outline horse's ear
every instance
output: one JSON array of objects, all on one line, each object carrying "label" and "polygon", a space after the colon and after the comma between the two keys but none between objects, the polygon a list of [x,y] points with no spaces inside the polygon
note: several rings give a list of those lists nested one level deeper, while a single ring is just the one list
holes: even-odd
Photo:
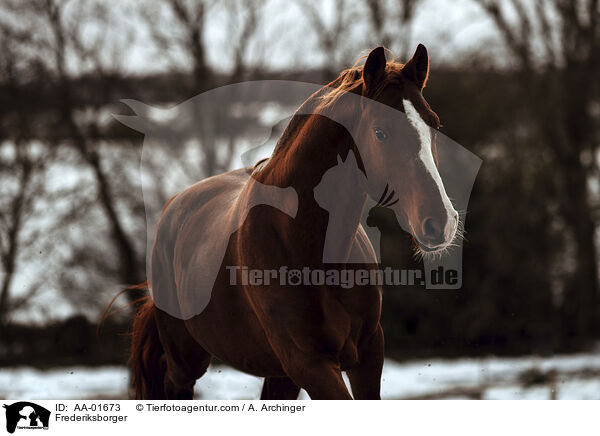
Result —
[{"label": "horse's ear", "polygon": [[377,47],[370,52],[365,63],[362,76],[365,87],[365,91],[363,95],[372,90],[383,77],[384,75],[386,64],[385,52],[383,47]]},{"label": "horse's ear", "polygon": [[413,56],[405,65],[402,71],[405,76],[416,84],[421,91],[425,86],[428,78],[429,70],[429,63],[427,50],[423,44],[419,44]]}]

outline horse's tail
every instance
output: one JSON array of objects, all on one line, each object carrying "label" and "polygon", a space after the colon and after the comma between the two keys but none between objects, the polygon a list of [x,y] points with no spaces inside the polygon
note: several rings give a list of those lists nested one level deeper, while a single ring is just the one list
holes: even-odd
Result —
[{"label": "horse's tail", "polygon": [[133,321],[131,347],[129,362],[132,375],[132,384],[135,391],[136,399],[164,399],[164,379],[166,368],[164,363],[161,359],[164,351],[159,339],[158,330],[155,318],[155,307],[152,300],[148,295],[143,301]]}]

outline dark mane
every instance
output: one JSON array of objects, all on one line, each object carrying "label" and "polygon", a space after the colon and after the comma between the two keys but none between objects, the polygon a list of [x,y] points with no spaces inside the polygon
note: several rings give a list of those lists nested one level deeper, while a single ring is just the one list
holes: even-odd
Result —
[{"label": "dark mane", "polygon": [[[325,109],[329,108],[333,105],[345,94],[349,92],[360,95],[362,91],[362,80],[363,64],[357,65],[364,57],[357,61],[357,63],[351,67],[342,71],[337,78],[327,84],[308,99],[298,110],[289,122],[277,143],[273,153],[276,154],[288,142],[289,138],[295,135],[304,124],[308,117],[308,113],[318,113]],[[386,63],[385,76],[378,86],[369,97],[377,99],[388,85],[400,84],[401,80],[401,74],[404,64],[392,59]]]},{"label": "dark mane", "polygon": [[[320,97],[320,102],[319,107],[322,108],[329,106],[336,102],[339,98],[347,92],[361,94],[363,81],[362,79],[363,65],[355,65],[354,66],[342,71],[336,79],[326,85],[327,92]],[[388,85],[401,84],[401,74],[404,64],[391,60],[386,63],[385,73],[384,77],[369,97],[377,99]]]}]

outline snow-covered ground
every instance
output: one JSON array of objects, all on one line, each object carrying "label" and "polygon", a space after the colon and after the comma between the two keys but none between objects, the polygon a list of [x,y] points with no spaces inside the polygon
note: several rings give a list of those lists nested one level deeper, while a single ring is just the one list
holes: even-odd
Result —
[{"label": "snow-covered ground", "polygon": [[[472,398],[495,399],[548,399],[552,397],[559,399],[600,399],[600,353],[540,358],[535,357],[463,359],[448,360],[440,359],[414,361],[401,363],[388,359],[385,363],[382,381],[382,396],[387,399],[410,398]],[[0,369],[0,398],[17,399],[54,399],[127,398],[128,376],[127,369],[122,367],[107,367],[95,368],[75,367],[43,371],[24,367],[12,369]],[[196,397],[206,399],[254,399],[259,397],[262,379],[222,366],[211,366],[208,373],[196,383]],[[526,373],[529,379],[537,379],[538,383],[528,384],[524,381]],[[308,395],[303,391],[300,398],[307,399]],[[547,374],[556,374],[553,378]]]}]

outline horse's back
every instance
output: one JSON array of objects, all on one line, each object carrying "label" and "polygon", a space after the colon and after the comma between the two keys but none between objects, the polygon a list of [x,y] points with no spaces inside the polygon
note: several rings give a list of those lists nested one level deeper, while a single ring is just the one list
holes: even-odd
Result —
[{"label": "horse's back", "polygon": [[[200,312],[207,303],[212,289],[212,283],[207,283],[218,269],[224,253],[219,256],[218,247],[222,252],[229,237],[228,229],[233,218],[236,201],[249,178],[248,170],[241,169],[204,179],[172,197],[164,208],[159,222],[152,257],[151,279],[155,306],[171,315],[185,320]],[[190,287],[186,282],[196,280],[195,287],[200,291],[196,294],[181,294]]]},{"label": "horse's back", "polygon": [[[163,218],[169,218],[173,212],[180,219],[198,213],[205,215],[211,214],[216,218],[227,213],[227,207],[234,203],[249,178],[249,174],[247,168],[243,168],[207,178],[192,185],[179,193],[175,195],[163,211]],[[221,207],[215,208],[209,207],[212,202],[218,203]]]}]

